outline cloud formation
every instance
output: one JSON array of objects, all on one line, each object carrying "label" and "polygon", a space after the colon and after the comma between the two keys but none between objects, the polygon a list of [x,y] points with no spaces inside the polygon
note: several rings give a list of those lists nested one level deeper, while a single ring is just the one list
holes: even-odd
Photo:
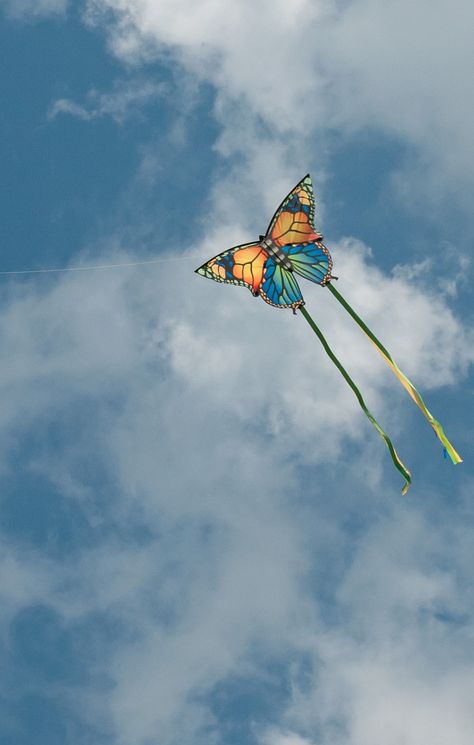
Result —
[{"label": "cloud formation", "polygon": [[[341,577],[327,563],[348,536],[337,515],[326,509],[328,485],[343,509],[355,510],[350,482],[360,508],[368,515],[374,504],[388,504],[380,470],[386,454],[352,400],[300,318],[270,309],[243,289],[216,285],[193,275],[192,269],[211,248],[206,240],[197,258],[162,265],[145,274],[141,269],[67,276],[45,286],[12,286],[4,301],[1,319],[2,345],[13,364],[2,369],[4,467],[8,469],[8,453],[27,432],[38,432],[34,459],[23,466],[46,477],[71,503],[92,534],[111,524],[115,533],[83,547],[67,562],[10,547],[5,567],[18,579],[3,588],[13,614],[38,602],[55,609],[67,629],[99,615],[126,630],[95,659],[98,678],[76,698],[75,710],[121,745],[132,741],[144,745],[159,732],[162,743],[219,741],[225,723],[214,716],[212,697],[228,680],[265,679],[265,662],[290,653],[321,669],[313,680],[296,665],[290,667],[292,696],[261,740],[267,745],[357,743],[363,734],[374,745],[381,732],[365,711],[375,689],[391,697],[402,676],[416,676],[416,660],[408,653],[386,672],[386,657],[392,655],[390,617],[400,617],[407,634],[426,634],[426,623],[460,598],[447,575],[427,568],[416,547],[425,546],[431,530],[413,510],[409,518],[386,505],[381,523],[367,519],[367,529]],[[334,249],[341,274],[355,278],[347,287],[371,323],[376,323],[422,386],[452,383],[469,362],[465,332],[440,299],[444,322],[433,326],[431,298],[420,291],[414,296],[408,280],[386,277],[372,265],[365,246],[351,240]],[[398,430],[401,423],[388,408],[398,393],[362,336],[335,310],[324,290],[306,283],[305,295],[325,330],[379,412]],[[310,592],[310,577],[327,567],[334,583],[334,603],[352,622],[339,630],[325,626],[319,596],[322,579]],[[422,713],[418,730],[400,698],[398,733],[431,732]],[[364,611],[371,607],[380,637],[362,648],[357,640],[370,634]],[[345,459],[348,447],[371,450],[371,466]],[[87,481],[95,473],[106,473],[105,486],[89,500]],[[453,555],[444,527],[438,526],[439,547],[454,562],[466,554]],[[419,653],[425,666],[439,637],[434,632]],[[349,726],[348,739],[334,739],[334,717]],[[423,677],[427,707],[438,697],[430,677]],[[60,441],[45,441],[39,433],[50,427],[60,428]],[[390,325],[383,315],[387,297],[392,301]],[[113,682],[110,690],[99,687],[101,674]],[[406,569],[396,568],[400,551],[405,557]],[[301,467],[315,475],[301,483]],[[455,703],[461,717],[470,717],[461,703]],[[438,365],[440,334],[445,353]],[[374,560],[380,550],[387,554],[386,561]],[[414,625],[411,614],[427,613]],[[340,698],[356,707],[355,715]]]},{"label": "cloud formation", "polygon": [[[461,491],[435,461],[429,489],[427,473],[416,481],[408,501],[398,502],[400,484],[382,444],[301,318],[270,308],[243,289],[209,283],[193,274],[194,267],[223,248],[260,233],[260,216],[269,215],[289,186],[306,171],[307,154],[336,130],[341,137],[376,128],[414,148],[434,191],[452,178],[471,179],[466,144],[470,111],[462,93],[468,77],[467,3],[461,16],[449,14],[457,49],[439,6],[353,2],[204,2],[133,0],[96,0],[88,3],[87,21],[103,30],[118,59],[133,67],[155,59],[170,61],[182,97],[205,82],[215,90],[213,115],[221,128],[214,146],[221,165],[203,187],[213,222],[182,260],[152,267],[48,278],[3,287],[0,331],[5,363],[1,368],[0,455],[5,482],[19,471],[31,480],[30,508],[39,502],[46,517],[43,541],[27,535],[28,517],[3,529],[1,603],[4,638],[25,615],[46,608],[63,635],[69,635],[87,675],[52,681],[31,676],[25,690],[63,703],[71,720],[79,719],[97,741],[139,745],[219,745],[227,740],[263,745],[408,745],[466,745],[472,728],[472,542],[466,526],[472,518],[469,481]],[[459,281],[459,266],[447,268],[439,285],[423,286],[419,264],[384,273],[358,237],[349,237],[332,246],[341,289],[423,391],[456,386],[473,361],[472,331],[448,307]],[[420,415],[357,328],[324,289],[301,282],[305,300],[337,352],[409,463],[421,450],[414,418]],[[107,115],[119,124],[138,106],[162,94],[160,86],[143,77],[143,87],[118,86],[108,94],[91,91],[84,104],[61,98],[51,106],[51,119],[64,112],[88,121]],[[96,256],[93,263],[134,260],[137,245],[131,241],[128,254]],[[444,102],[452,80],[462,115]],[[62,656],[54,634],[51,659]],[[432,40],[444,51],[443,70]],[[467,424],[457,434],[469,443]]]},{"label": "cloud formation", "polygon": [[88,92],[85,105],[66,98],[60,98],[53,102],[48,112],[48,118],[53,119],[61,114],[69,114],[85,121],[89,121],[104,117],[110,117],[119,124],[123,123],[127,118],[137,115],[142,108],[163,95],[167,89],[167,85],[145,80],[132,80],[116,83],[113,90],[107,93],[100,93],[93,89]]},{"label": "cloud formation", "polygon": [[[414,148],[413,175],[422,170],[431,177],[423,190],[440,191],[458,178],[472,187],[472,156],[470,124],[473,113],[469,94],[472,47],[467,29],[472,25],[474,10],[467,0],[458,4],[456,14],[445,1],[434,6],[426,0],[389,4],[366,0],[340,4],[329,0],[301,0],[290,5],[282,1],[255,3],[236,1],[225,3],[164,0],[158,4],[150,0],[95,0],[88,5],[88,20],[104,28],[118,57],[134,62],[155,57],[173,57],[191,77],[213,83],[217,93],[216,113],[226,127],[236,111],[248,110],[275,133],[299,136],[333,130],[348,133],[369,128],[383,132]],[[110,11],[116,21],[110,23]]]}]

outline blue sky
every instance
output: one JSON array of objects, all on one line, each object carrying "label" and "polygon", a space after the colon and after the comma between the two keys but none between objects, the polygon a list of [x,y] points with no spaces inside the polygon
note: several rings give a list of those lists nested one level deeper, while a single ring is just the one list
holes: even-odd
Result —
[{"label": "blue sky", "polygon": [[[471,3],[398,2],[314,0],[272,1],[106,0],[0,0],[2,189],[0,201],[1,271],[147,261],[160,257],[162,263],[103,271],[0,276],[2,357],[0,561],[1,654],[0,745],[362,745],[470,745],[474,732],[472,549],[472,200],[473,192]],[[261,233],[285,192],[310,170],[318,197],[318,224],[333,255],[339,290],[354,304],[418,386],[465,461],[452,467],[419,412],[347,315],[318,286],[303,285],[304,299],[413,473],[413,485],[406,498],[386,450],[300,317],[274,310],[244,290],[204,281],[192,271],[208,257]]]}]

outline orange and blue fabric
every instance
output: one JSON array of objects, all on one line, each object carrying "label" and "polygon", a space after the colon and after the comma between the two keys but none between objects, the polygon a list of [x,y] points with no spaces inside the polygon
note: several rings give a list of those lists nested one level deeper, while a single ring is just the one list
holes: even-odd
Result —
[{"label": "orange and blue fabric", "polygon": [[311,178],[308,173],[284,199],[273,216],[265,235],[260,235],[258,241],[238,245],[212,258],[196,269],[197,273],[215,281],[246,286],[255,297],[260,297],[271,306],[279,308],[291,308],[295,314],[298,309],[317,336],[326,352],[353,391],[362,409],[386,444],[394,465],[406,480],[402,492],[406,493],[411,482],[411,474],[401,460],[390,439],[369,410],[358,388],[332,350],[318,326],[308,312],[297,280],[297,276],[327,287],[373,343],[430,424],[454,464],[463,461],[447,438],[441,425],[430,413],[417,389],[400,369],[386,349],[330,281],[337,278],[332,276],[333,262],[329,251],[323,242],[323,236],[314,226],[315,204]]}]

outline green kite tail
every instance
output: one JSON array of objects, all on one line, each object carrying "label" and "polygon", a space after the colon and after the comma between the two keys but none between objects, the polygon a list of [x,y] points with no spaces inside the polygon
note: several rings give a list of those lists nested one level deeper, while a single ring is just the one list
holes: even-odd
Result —
[{"label": "green kite tail", "polygon": [[348,303],[329,281],[326,285],[330,291],[352,317],[374,345],[392,370],[400,382],[420,409],[446,450],[454,464],[462,462],[462,459],[453,446],[447,438],[441,425],[432,415],[426,406],[421,396],[415,387],[403,372],[399,368],[389,353],[377,338]]},{"label": "green kite tail", "polygon": [[362,396],[358,388],[333,352],[321,331],[303,305],[298,308],[314,332],[318,337],[325,351],[342,375],[354,393],[362,409],[388,447],[392,460],[395,466],[405,479],[405,484],[402,490],[402,494],[405,495],[411,483],[411,473],[405,466],[399,457],[390,439],[381,427],[368,409]]}]

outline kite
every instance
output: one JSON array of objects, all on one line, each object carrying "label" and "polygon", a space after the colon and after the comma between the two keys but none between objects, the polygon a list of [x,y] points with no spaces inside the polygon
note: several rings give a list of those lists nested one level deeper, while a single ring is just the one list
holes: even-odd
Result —
[{"label": "kite", "polygon": [[255,297],[260,297],[273,307],[292,309],[294,314],[299,310],[318,338],[327,354],[338,369],[354,393],[363,411],[386,443],[394,465],[406,480],[401,494],[406,493],[411,483],[411,473],[401,460],[390,439],[368,409],[358,388],[332,350],[318,326],[308,312],[297,279],[297,275],[327,288],[350,315],[376,348],[428,421],[453,463],[463,462],[461,458],[447,438],[440,423],[432,416],[418,391],[398,366],[387,350],[331,282],[337,278],[332,275],[333,262],[329,251],[323,242],[323,236],[314,226],[315,203],[311,179],[308,173],[292,190],[282,202],[271,220],[265,235],[260,235],[258,241],[238,245],[214,257],[195,270],[198,274],[218,282],[228,283],[247,287]]}]

